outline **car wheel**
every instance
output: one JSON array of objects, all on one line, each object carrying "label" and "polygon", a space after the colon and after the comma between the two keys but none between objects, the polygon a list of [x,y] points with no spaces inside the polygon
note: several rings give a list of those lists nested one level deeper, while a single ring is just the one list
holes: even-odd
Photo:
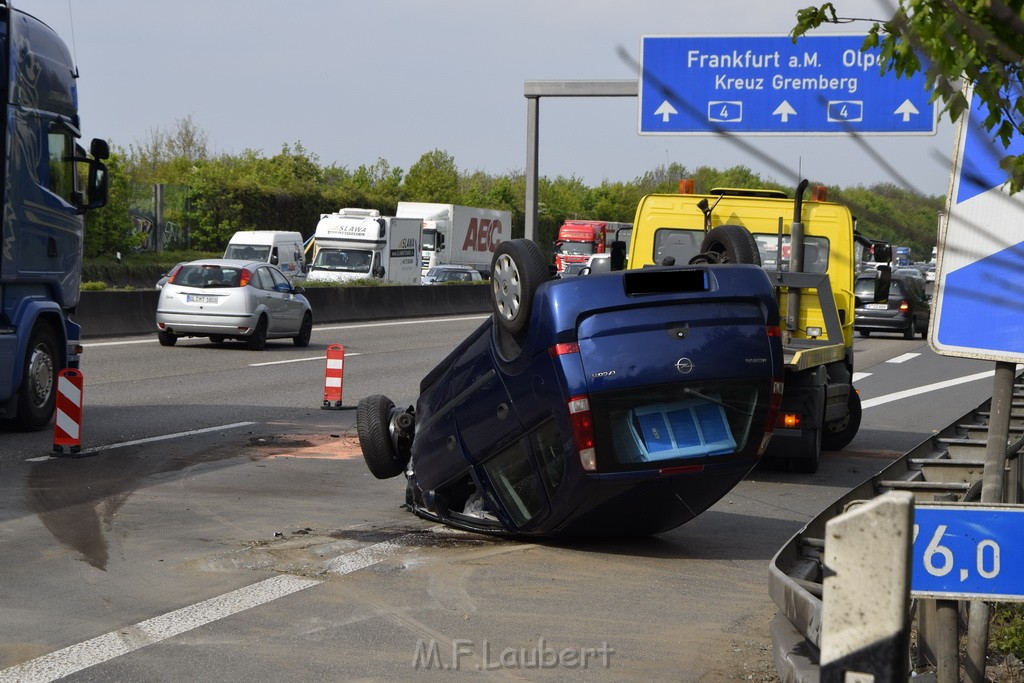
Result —
[{"label": "car wheel", "polygon": [[822,443],[822,431],[819,429],[805,432],[802,439],[801,448],[804,457],[792,458],[791,463],[792,470],[799,473],[804,473],[811,474],[816,473],[819,467]]},{"label": "car wheel", "polygon": [[720,225],[709,231],[702,242],[701,253],[711,256],[710,263],[737,263],[761,265],[760,255],[756,241],[748,229],[739,225]]},{"label": "car wheel", "polygon": [[254,330],[246,340],[247,347],[251,350],[261,350],[265,347],[267,339],[267,330],[268,324],[265,316],[261,316]]},{"label": "car wheel", "polygon": [[18,394],[17,416],[14,421],[21,430],[36,431],[48,426],[54,411],[59,360],[57,336],[51,327],[43,322],[36,326],[31,335],[24,360],[22,379]]},{"label": "car wheel", "polygon": [[920,335],[921,339],[927,339],[928,335],[928,328],[927,323],[920,332]]},{"label": "car wheel", "polygon": [[391,437],[391,422],[395,407],[394,403],[384,395],[371,395],[360,400],[357,406],[356,424],[361,450],[368,468],[376,479],[388,479],[402,473],[408,460],[399,454]]},{"label": "car wheel", "polygon": [[861,336],[866,338],[869,337],[871,333],[870,330],[863,330],[863,329],[858,331],[860,335]]},{"label": "car wheel", "polygon": [[210,341],[216,344],[221,344],[225,342],[226,337],[222,335],[210,335]]},{"label": "car wheel", "polygon": [[299,334],[295,337],[293,337],[293,342],[296,347],[307,347],[310,341],[313,323],[311,314],[307,313],[303,316],[302,323],[300,327]]},{"label": "car wheel", "polygon": [[911,321],[903,332],[904,339],[911,340],[915,337],[915,326],[913,321]]},{"label": "car wheel", "polygon": [[492,300],[495,318],[500,329],[513,334],[517,334],[526,328],[531,314],[534,294],[537,287],[548,279],[548,268],[540,248],[532,240],[522,239],[501,241],[496,250],[492,262]]},{"label": "car wheel", "polygon": [[158,340],[161,346],[169,347],[175,345],[177,340],[177,336],[168,332],[162,330],[158,332]]},{"label": "car wheel", "polygon": [[848,400],[848,414],[844,418],[830,422],[825,423],[822,435],[821,449],[832,451],[840,450],[851,442],[859,429],[862,415],[861,399],[858,393],[851,388]]}]

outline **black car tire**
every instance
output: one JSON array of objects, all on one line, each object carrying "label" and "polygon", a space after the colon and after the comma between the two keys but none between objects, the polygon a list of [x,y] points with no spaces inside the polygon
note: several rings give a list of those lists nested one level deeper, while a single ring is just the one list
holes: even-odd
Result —
[{"label": "black car tire", "polygon": [[17,413],[15,419],[17,427],[26,431],[37,431],[47,426],[53,414],[56,399],[58,366],[60,365],[57,336],[50,325],[41,322],[33,329],[25,355],[21,383],[18,393]]},{"label": "black car tire", "polygon": [[378,479],[389,479],[402,473],[407,462],[398,453],[391,438],[390,431],[391,418],[395,408],[393,401],[384,395],[371,395],[360,400],[357,406],[356,424],[360,445],[365,462],[372,475]]},{"label": "black car tire", "polygon": [[523,239],[502,241],[497,248],[491,263],[492,302],[495,319],[500,329],[515,335],[524,330],[530,319],[534,295],[537,287],[549,278],[548,268],[543,254],[534,241]]},{"label": "black car tire", "polygon": [[792,470],[799,473],[811,474],[816,473],[819,467],[822,445],[822,429],[816,429],[816,430],[805,432],[801,440],[805,457],[793,458],[790,460]]},{"label": "black car tire", "polygon": [[833,451],[840,450],[850,443],[858,432],[861,421],[862,413],[861,399],[858,393],[851,388],[848,400],[848,415],[844,418],[826,423],[823,429],[821,446],[823,450]]},{"label": "black car tire", "polygon": [[710,230],[705,236],[701,246],[701,253],[715,255],[715,263],[736,263],[761,265],[761,260],[756,241],[751,233],[744,226],[736,225],[720,225]]},{"label": "black car tire", "polygon": [[223,335],[211,335],[210,338],[211,342],[215,344],[221,344],[225,342],[226,337]]},{"label": "black car tire", "polygon": [[265,316],[261,316],[253,332],[246,340],[247,347],[251,350],[261,350],[265,347],[267,339],[267,330],[268,324]]},{"label": "black car tire", "polygon": [[869,337],[872,331],[863,329],[859,330],[859,334],[863,337]]},{"label": "black car tire", "polygon": [[299,334],[295,337],[293,337],[293,342],[296,347],[304,347],[308,346],[310,341],[313,323],[311,314],[305,313],[300,327]]},{"label": "black car tire", "polygon": [[906,329],[903,330],[903,335],[904,339],[909,340],[914,339],[915,333],[915,324],[913,320],[911,320]]},{"label": "black car tire", "polygon": [[158,340],[161,346],[169,347],[174,346],[177,340],[177,336],[162,330],[158,332]]}]

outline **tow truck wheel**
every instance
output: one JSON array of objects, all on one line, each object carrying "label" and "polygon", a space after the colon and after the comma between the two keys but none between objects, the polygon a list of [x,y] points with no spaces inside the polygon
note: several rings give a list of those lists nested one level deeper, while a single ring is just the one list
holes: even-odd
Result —
[{"label": "tow truck wheel", "polygon": [[805,432],[800,442],[803,447],[804,453],[803,457],[795,458],[791,458],[791,467],[795,472],[812,474],[817,472],[819,465],[822,446],[822,429],[816,429],[816,430]]},{"label": "tow truck wheel", "polygon": [[720,225],[710,230],[706,235],[701,246],[701,253],[714,255],[716,263],[737,263],[761,265],[760,255],[756,241],[751,233],[744,226],[736,225]]},{"label": "tow truck wheel", "polygon": [[862,413],[861,400],[859,394],[851,388],[848,400],[848,413],[846,417],[831,422],[825,423],[822,435],[822,449],[831,451],[840,450],[851,442],[859,429]]},{"label": "tow truck wheel", "polygon": [[31,335],[24,360],[22,381],[18,394],[18,404],[15,422],[19,428],[28,431],[36,431],[48,426],[55,408],[57,378],[59,359],[57,335],[49,325],[42,323],[36,326]]},{"label": "tow truck wheel", "polygon": [[363,457],[372,475],[379,479],[389,479],[402,473],[408,461],[408,453],[405,458],[399,452],[392,437],[392,418],[396,410],[393,401],[384,395],[371,395],[360,400],[357,406],[356,425]]},{"label": "tow truck wheel", "polygon": [[548,279],[548,268],[540,248],[532,240],[522,239],[501,241],[492,260],[491,271],[492,301],[496,322],[501,329],[514,335],[519,333],[525,329],[530,319],[534,294],[538,286]]}]

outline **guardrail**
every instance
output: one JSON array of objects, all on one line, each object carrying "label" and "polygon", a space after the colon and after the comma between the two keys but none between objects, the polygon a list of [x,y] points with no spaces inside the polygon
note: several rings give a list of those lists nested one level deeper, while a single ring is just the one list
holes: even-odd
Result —
[{"label": "guardrail", "polygon": [[[482,313],[491,311],[490,287],[486,285],[440,285],[432,286],[334,287],[310,287],[303,292],[312,307],[315,323],[356,322],[387,319]],[[82,327],[83,338],[156,334],[155,314],[159,290],[137,290],[133,291],[83,291],[74,316]]]},{"label": "guardrail", "polygon": [[[826,524],[856,501],[870,500],[888,491],[899,490],[912,492],[915,501],[977,501],[980,495],[991,403],[989,399],[910,451],[877,474],[841,497],[812,520],[777,552],[769,567],[769,594],[780,610],[771,623],[773,657],[777,673],[783,682],[811,683],[819,681],[823,583],[823,555]],[[1010,417],[1011,440],[1024,434],[1024,386],[1019,375],[1014,386]]]}]

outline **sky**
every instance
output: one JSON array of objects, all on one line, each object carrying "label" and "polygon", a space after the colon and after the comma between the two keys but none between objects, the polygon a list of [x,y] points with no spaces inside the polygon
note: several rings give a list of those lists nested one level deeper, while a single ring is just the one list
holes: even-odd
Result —
[{"label": "sky", "polygon": [[[187,116],[206,134],[210,152],[236,154],[250,148],[270,157],[298,141],[323,164],[353,169],[382,160],[406,170],[428,151],[441,150],[451,155],[460,171],[502,175],[526,170],[527,80],[637,80],[642,36],[788,34],[798,11],[816,0],[503,0],[177,0],[171,4],[134,0],[12,0],[14,5],[51,25],[71,47],[80,71],[79,96],[84,139],[101,137],[122,148],[149,140],[154,130],[172,131]],[[589,185],[630,180],[673,162],[688,168],[746,166],[763,177],[787,184],[798,175],[839,187],[890,182],[933,196],[947,193],[954,126],[942,119],[935,136],[874,136],[855,141],[845,136],[744,136],[737,141],[711,136],[638,134],[638,99],[620,98],[541,98],[539,109],[539,174],[548,177],[574,177]],[[888,19],[894,0],[834,0],[840,15]],[[828,29],[866,34],[868,23]]]}]

